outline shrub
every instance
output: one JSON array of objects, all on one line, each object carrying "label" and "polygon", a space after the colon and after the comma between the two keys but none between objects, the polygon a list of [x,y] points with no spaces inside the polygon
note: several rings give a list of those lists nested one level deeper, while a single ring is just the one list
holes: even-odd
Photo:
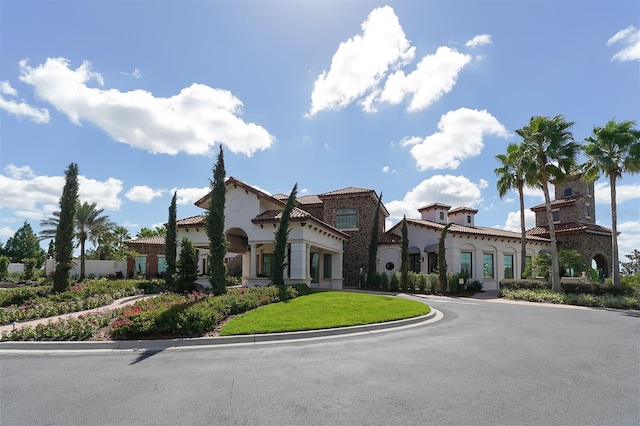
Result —
[{"label": "shrub", "polygon": [[561,284],[563,292],[570,294],[580,294],[603,295],[612,295],[617,296],[629,294],[632,291],[626,287],[616,287],[609,285],[594,283],[563,283]]},{"label": "shrub", "polygon": [[10,263],[10,259],[6,256],[0,256],[0,279],[3,279],[7,277],[8,273],[8,267]]},{"label": "shrub", "polygon": [[439,275],[437,274],[431,273],[426,276],[427,282],[428,291],[433,294],[437,293],[438,286],[439,282]]},{"label": "shrub", "polygon": [[226,286],[228,287],[241,286],[242,282],[242,280],[240,276],[227,275],[225,276],[226,280]]},{"label": "shrub", "polygon": [[421,273],[420,272],[419,277],[418,288],[421,293],[426,293],[427,291],[427,278],[425,274]]},{"label": "shrub", "polygon": [[468,282],[466,286],[467,290],[475,292],[479,292],[482,291],[483,283],[477,280],[471,280],[473,281]]},{"label": "shrub", "polygon": [[392,292],[396,292],[399,291],[399,281],[398,274],[393,273],[391,276],[390,285],[390,289]]},{"label": "shrub", "polygon": [[32,258],[24,258],[26,259],[22,259],[23,265],[24,263],[23,279],[30,281],[34,279],[34,275],[36,264],[37,266],[38,259]]},{"label": "shrub", "polygon": [[547,282],[543,280],[529,279],[505,279],[500,282],[500,288],[503,289],[515,290],[524,289],[532,290],[539,289],[551,289],[551,285]]},{"label": "shrub", "polygon": [[451,272],[447,275],[448,288],[449,287],[450,292],[454,293],[458,293],[459,291],[459,275],[455,273]]},{"label": "shrub", "polygon": [[389,278],[386,272],[382,272],[380,275],[380,285],[382,290],[385,291],[389,289]]},{"label": "shrub", "polygon": [[139,289],[145,294],[155,294],[169,291],[169,285],[162,279],[157,279],[153,280],[143,280],[135,282],[135,286]]}]

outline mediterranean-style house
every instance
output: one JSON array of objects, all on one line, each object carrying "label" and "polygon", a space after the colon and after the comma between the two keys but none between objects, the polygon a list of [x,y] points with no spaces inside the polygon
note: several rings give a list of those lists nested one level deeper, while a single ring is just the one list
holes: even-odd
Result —
[{"label": "mediterranean-style house", "polygon": [[[298,197],[290,219],[285,283],[305,283],[313,287],[337,289],[358,287],[360,274],[367,272],[369,249],[378,196],[372,189],[348,187],[326,193]],[[477,209],[435,203],[419,208],[420,218],[407,218],[409,249],[409,270],[431,274],[437,267],[438,241],[444,227],[450,223],[445,240],[445,253],[448,270],[455,273],[465,271],[470,279],[482,282],[485,290],[497,289],[501,280],[521,276],[521,233],[475,225]],[[269,284],[273,259],[274,235],[288,197],[284,194],[270,195],[231,176],[226,180],[225,229],[228,255],[242,256],[242,285],[248,286]],[[596,225],[593,198],[593,183],[585,183],[576,178],[555,186],[556,198],[552,203],[559,248],[576,249],[588,259],[593,259],[607,276],[610,271],[610,230]],[[382,203],[379,210],[377,272],[397,273],[401,270],[401,222],[385,231],[384,225],[389,213]],[[199,251],[199,273],[208,274],[208,238],[206,232],[206,216],[202,214],[177,221],[178,246],[184,237],[188,238]],[[139,255],[129,263],[134,271],[146,271],[147,275],[161,272],[164,258],[159,249],[164,242],[157,238],[132,240],[128,243]],[[532,208],[536,215],[536,227],[526,232],[526,256],[530,260],[535,255],[549,249],[548,226],[543,204]],[[194,204],[207,210],[211,194],[206,194]]]}]

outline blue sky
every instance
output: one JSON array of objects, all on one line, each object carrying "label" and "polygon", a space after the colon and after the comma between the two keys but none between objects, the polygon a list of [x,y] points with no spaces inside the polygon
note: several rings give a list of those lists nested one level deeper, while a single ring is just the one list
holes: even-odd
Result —
[{"label": "blue sky", "polygon": [[[611,118],[640,122],[640,5],[637,1],[419,2],[176,2],[162,1],[108,2],[104,1],[44,2],[0,1],[0,238],[4,243],[27,219],[38,232],[40,220],[57,210],[65,169],[71,161],[79,164],[81,199],[99,204],[115,223],[128,227],[133,236],[142,227],[153,227],[166,222],[172,192],[178,190],[178,218],[201,213],[192,203],[207,192],[220,143],[224,148],[227,174],[270,193],[288,193],[296,182],[301,195],[322,193],[352,185],[381,191],[393,224],[403,216],[418,217],[417,208],[432,202],[477,208],[476,225],[519,230],[517,194],[500,199],[496,191],[495,156],[520,139],[513,132],[527,124],[531,116],[561,114],[574,123],[573,134],[579,142]],[[617,181],[621,253],[640,247],[640,180],[637,174]],[[600,225],[611,226],[608,183],[602,178],[596,182],[596,216]],[[525,198],[528,207],[542,203],[541,192],[530,190]],[[527,208],[527,225],[533,226],[533,214]]]}]

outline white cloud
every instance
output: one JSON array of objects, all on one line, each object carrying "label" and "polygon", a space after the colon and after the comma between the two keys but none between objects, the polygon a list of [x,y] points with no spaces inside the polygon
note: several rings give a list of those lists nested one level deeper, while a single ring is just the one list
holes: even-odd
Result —
[{"label": "white cloud", "polygon": [[465,45],[466,47],[473,48],[479,46],[488,44],[492,44],[492,42],[491,35],[487,34],[480,34],[482,35],[477,35],[471,39],[466,42]]},{"label": "white cloud", "polygon": [[624,255],[632,253],[634,249],[640,249],[640,221],[636,220],[637,221],[629,221],[618,223],[618,231],[621,233],[618,237],[619,257],[621,261],[627,261]]},{"label": "white cloud", "polygon": [[481,111],[463,108],[443,114],[438,124],[438,132],[426,137],[419,143],[414,145],[410,151],[417,163],[418,170],[437,169],[456,169],[464,159],[479,155],[484,146],[482,138],[486,135],[492,135],[507,138],[510,134],[500,122],[485,110]]},{"label": "white cloud", "polygon": [[10,178],[21,180],[20,179],[30,178],[34,177],[34,173],[32,169],[28,166],[23,166],[19,167],[12,164],[8,164],[10,165],[5,166],[4,171]]},{"label": "white cloud", "polygon": [[183,205],[192,204],[207,194],[211,191],[211,187],[204,187],[200,188],[175,188],[170,191],[172,193],[177,192],[176,205]]},{"label": "white cloud", "polygon": [[176,95],[167,98],[155,97],[152,93],[142,90],[123,92],[116,89],[103,89],[88,86],[92,81],[101,87],[104,83],[101,75],[91,70],[91,64],[86,61],[74,70],[70,68],[69,61],[64,58],[49,58],[42,64],[32,68],[23,60],[20,64],[22,81],[33,86],[37,95],[49,102],[76,124],[86,121],[98,126],[117,141],[155,153],[176,154],[181,151],[191,155],[208,154],[216,143],[222,143],[232,152],[251,156],[255,151],[267,149],[275,139],[263,128],[253,123],[246,123],[238,117],[242,111],[243,103],[228,90],[218,89],[196,83],[183,89]]},{"label": "white cloud", "polygon": [[17,102],[13,100],[7,100],[0,96],[0,108],[6,111],[10,114],[19,117],[28,117],[32,121],[40,124],[49,122],[50,118],[49,111],[44,108],[39,108],[33,107],[23,102]]},{"label": "white cloud", "polygon": [[607,46],[620,42],[626,46],[612,56],[612,60],[623,61],[629,61],[640,60],[640,29],[636,28],[632,25],[618,32],[607,41]]},{"label": "white cloud", "polygon": [[385,166],[382,168],[382,172],[387,173],[390,171],[390,167],[389,166]]},{"label": "white cloud", "polygon": [[[30,218],[39,219],[49,215],[53,211],[57,210],[64,183],[64,176],[36,176],[28,166],[18,167],[9,164],[5,169],[10,171],[21,170],[21,174],[11,176],[0,174],[0,204],[3,209],[13,209],[12,214]],[[96,202],[99,208],[103,208],[107,210],[118,210],[121,202],[117,197],[122,188],[122,181],[112,178],[102,181],[79,176],[79,198],[81,202]]]},{"label": "white cloud", "polygon": [[124,72],[121,73],[121,74],[134,77],[135,78],[139,78],[141,77],[141,73],[139,68],[134,68],[134,71],[130,73]]},{"label": "white cloud", "polygon": [[4,241],[5,240],[11,237],[15,234],[15,231],[10,228],[5,226],[5,227],[0,228],[0,239],[1,237]]},{"label": "white cloud", "polygon": [[400,219],[405,215],[408,217],[419,217],[418,209],[430,203],[438,202],[450,205],[455,208],[461,206],[472,207],[478,204],[482,201],[481,190],[481,184],[476,184],[472,182],[467,178],[463,176],[441,175],[435,175],[423,181],[414,188],[409,191],[402,200],[395,200],[384,204],[392,218]]},{"label": "white cloud", "polygon": [[372,104],[375,96],[371,96],[381,82],[387,72],[410,63],[414,59],[415,48],[410,46],[397,17],[391,7],[385,6],[373,10],[362,25],[362,35],[357,35],[340,44],[332,59],[331,66],[328,72],[324,70],[314,83],[314,89],[311,96],[312,103],[308,116],[313,116],[324,110],[337,110],[345,107],[352,102],[364,96],[362,105],[365,110],[373,110]]},{"label": "white cloud", "polygon": [[12,87],[8,81],[3,81],[1,82],[0,83],[0,93],[7,95],[13,96],[17,96],[17,90]]},{"label": "white cloud", "polygon": [[[509,212],[503,229],[508,231],[521,232],[520,214],[520,210],[514,212]],[[525,226],[527,230],[535,226],[535,213],[528,209],[525,209]]]},{"label": "white cloud", "polygon": [[480,179],[478,186],[480,189],[484,189],[488,187],[489,185],[488,181],[487,181],[484,179]]},{"label": "white cloud", "polygon": [[162,190],[155,190],[145,185],[140,186],[135,186],[130,189],[125,195],[126,198],[132,201],[146,203],[150,202],[153,199],[162,195],[164,191]]},{"label": "white cloud", "polygon": [[[636,183],[632,184],[624,184],[620,185],[616,184],[616,201],[618,205],[626,201],[640,198],[640,183]],[[595,198],[596,204],[611,204],[610,185],[606,182],[601,182],[594,185]]]},{"label": "white cloud", "polygon": [[398,104],[403,101],[405,97],[410,96],[411,100],[406,111],[413,112],[423,110],[436,101],[444,94],[451,91],[457,80],[457,76],[463,67],[471,61],[471,56],[461,53],[454,49],[441,45],[434,54],[425,56],[418,64],[416,70],[406,75],[401,69],[389,76],[380,95],[380,101],[392,104]]}]

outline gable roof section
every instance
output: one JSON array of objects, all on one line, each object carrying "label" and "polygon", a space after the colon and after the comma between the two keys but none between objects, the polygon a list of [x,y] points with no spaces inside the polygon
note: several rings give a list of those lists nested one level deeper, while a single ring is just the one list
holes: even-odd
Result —
[{"label": "gable roof section", "polygon": [[445,204],[439,203],[435,202],[437,203],[432,203],[424,206],[418,209],[419,213],[420,212],[424,210],[428,210],[438,208],[442,208],[448,210],[452,207],[450,206]]},{"label": "gable roof section", "polygon": [[206,216],[204,215],[196,215],[198,216],[194,216],[182,219],[176,221],[176,225],[179,227],[184,227],[200,225],[201,226],[205,224],[205,220]]},{"label": "gable roof section", "polygon": [[[349,239],[350,236],[336,228],[321,221],[316,218],[309,213],[295,206],[291,213],[290,222],[310,223],[322,228],[343,239]],[[275,224],[280,222],[282,216],[283,210],[267,210],[251,220],[251,222],[257,225],[271,223]]]},{"label": "gable roof section", "polygon": [[[225,182],[225,187],[231,185],[245,189],[246,192],[255,194],[259,198],[263,198],[268,200],[275,204],[284,206],[286,204],[286,200],[288,196],[285,197],[284,201],[266,193],[233,177],[229,177]],[[210,198],[210,192],[201,198],[194,203],[198,207],[205,209],[207,208],[207,204]]]},{"label": "gable roof section", "polygon": [[460,212],[477,213],[478,211],[479,210],[469,207],[457,207],[453,209],[449,211],[448,210],[448,214],[452,214]]},{"label": "gable roof section", "polygon": [[[474,236],[494,238],[506,238],[519,239],[521,238],[521,234],[517,232],[501,230],[499,229],[475,226],[465,226],[456,224],[452,224],[448,230],[448,233],[463,236]],[[441,231],[447,225],[430,221],[419,219],[413,219],[407,218],[407,223],[417,226],[438,231]],[[533,241],[548,242],[548,238],[527,234],[527,240]],[[402,222],[398,222],[398,223],[387,232],[390,232],[399,226]]]}]

